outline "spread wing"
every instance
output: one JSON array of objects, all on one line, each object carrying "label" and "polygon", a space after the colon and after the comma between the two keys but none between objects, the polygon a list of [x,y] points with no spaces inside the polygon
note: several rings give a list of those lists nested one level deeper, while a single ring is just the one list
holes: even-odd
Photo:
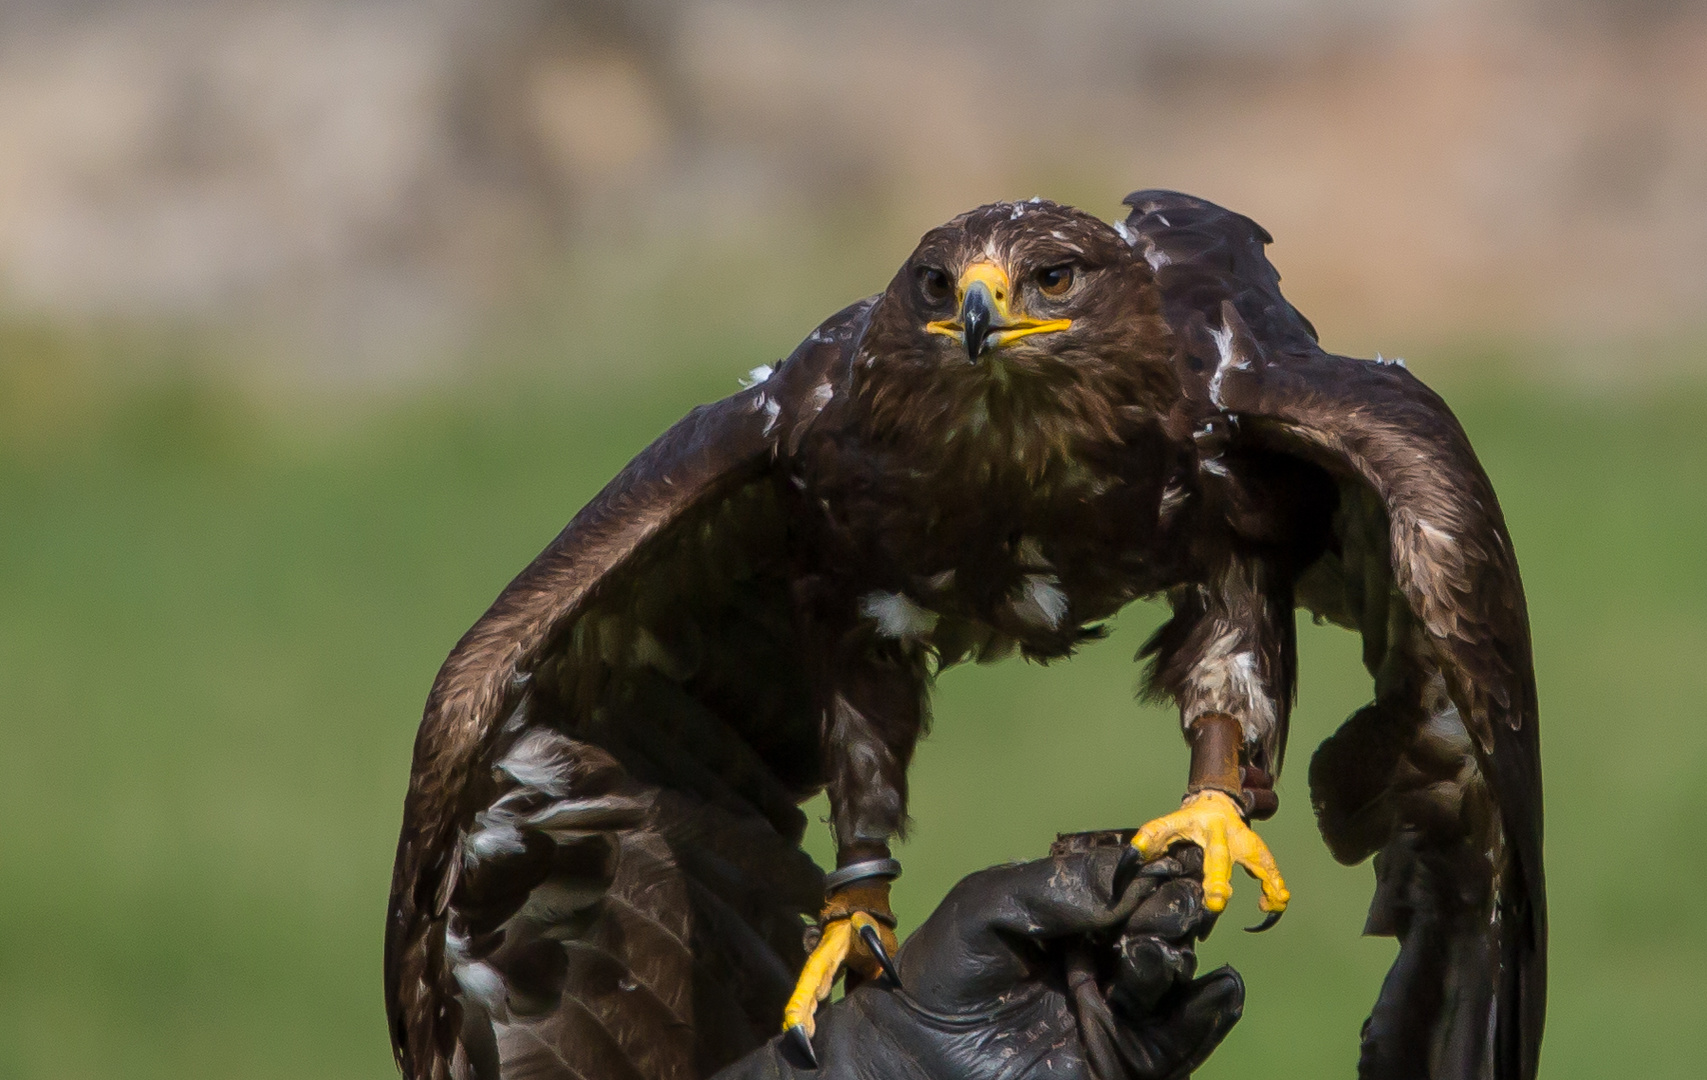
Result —
[{"label": "spread wing", "polygon": [[833,316],[759,385],[690,413],[629,464],[506,589],[451,653],[433,685],[418,736],[395,866],[386,933],[385,983],[394,1052],[408,1078],[657,1078],[705,1076],[771,1035],[801,960],[801,917],[823,900],[820,872],[798,846],[806,822],[796,804],[819,786],[816,724],[794,642],[787,525],[774,464],[777,440],[822,406],[812,389],[851,354],[864,330],[868,301]]},{"label": "spread wing", "polygon": [[1378,883],[1367,932],[1397,935],[1402,947],[1365,1031],[1361,1075],[1527,1079],[1535,1074],[1544,1010],[1546,933],[1537,701],[1526,607],[1516,560],[1495,494],[1461,427],[1443,401],[1400,365],[1339,357],[1321,350],[1311,324],[1286,301],[1262,248],[1271,239],[1255,222],[1204,201],[1170,192],[1146,191],[1129,196],[1125,233],[1155,271],[1167,319],[1179,340],[1178,367],[1187,400],[1200,417],[1228,417],[1243,446],[1305,459],[1326,470],[1340,489],[1328,550],[1297,582],[1297,597],[1319,615],[1360,631],[1377,698],[1322,745],[1311,766],[1312,794],[1324,836],[1337,857],[1349,864],[1374,854]]}]

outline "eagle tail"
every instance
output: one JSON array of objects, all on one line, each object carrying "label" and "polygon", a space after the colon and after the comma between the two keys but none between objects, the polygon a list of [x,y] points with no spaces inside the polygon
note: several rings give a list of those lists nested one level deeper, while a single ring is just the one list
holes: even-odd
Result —
[{"label": "eagle tail", "polygon": [[1485,776],[1514,755],[1479,755],[1458,739],[1445,746],[1424,715],[1379,702],[1358,712],[1316,752],[1309,776],[1322,833],[1337,858],[1350,865],[1373,853],[1377,884],[1364,933],[1398,938],[1399,951],[1363,1030],[1358,1075],[1365,1080],[1531,1080],[1535,1074],[1545,1002],[1545,905],[1539,874],[1538,834],[1531,826],[1526,786],[1507,776]]},{"label": "eagle tail", "polygon": [[[1378,888],[1370,933],[1390,932],[1400,940],[1400,949],[1363,1031],[1359,1076],[1371,1080],[1492,1077],[1496,1080],[1523,1080],[1534,1075],[1535,1049],[1527,1035],[1535,990],[1542,985],[1542,954],[1525,944],[1536,939],[1535,911],[1522,894],[1521,874],[1502,884],[1491,920],[1486,907],[1464,894],[1466,864],[1475,854],[1423,849],[1399,837],[1376,857]],[[1377,919],[1392,919],[1398,924],[1388,931]]]}]

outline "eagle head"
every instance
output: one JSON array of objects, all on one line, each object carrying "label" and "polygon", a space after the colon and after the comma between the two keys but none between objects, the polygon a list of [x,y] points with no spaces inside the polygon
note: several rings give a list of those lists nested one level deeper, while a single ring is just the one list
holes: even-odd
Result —
[{"label": "eagle head", "polygon": [[927,233],[876,304],[855,374],[880,426],[955,432],[1046,423],[1072,416],[1093,427],[1106,428],[1120,406],[1158,403],[1173,379],[1166,360],[1172,348],[1151,269],[1112,226],[1076,208],[1035,199],[991,204],[970,211]]}]

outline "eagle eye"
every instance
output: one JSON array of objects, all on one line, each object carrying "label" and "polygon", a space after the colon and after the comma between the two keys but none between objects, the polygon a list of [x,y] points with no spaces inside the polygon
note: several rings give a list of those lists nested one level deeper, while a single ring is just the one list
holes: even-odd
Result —
[{"label": "eagle eye", "polygon": [[922,267],[918,272],[919,289],[925,300],[933,305],[939,305],[953,298],[953,284],[946,271],[936,267]]},{"label": "eagle eye", "polygon": [[1057,297],[1062,296],[1070,290],[1075,280],[1075,268],[1070,264],[1062,264],[1040,270],[1036,278],[1039,287],[1046,296]]}]

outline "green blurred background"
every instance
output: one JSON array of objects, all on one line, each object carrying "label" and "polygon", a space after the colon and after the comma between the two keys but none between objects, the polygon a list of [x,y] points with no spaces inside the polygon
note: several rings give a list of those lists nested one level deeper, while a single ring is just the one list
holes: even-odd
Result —
[{"label": "green blurred background", "polygon": [[[1047,35],[1016,5],[547,3],[440,4],[404,30],[385,0],[242,5],[158,0],[73,6],[13,0],[0,15],[0,524],[0,1076],[27,1078],[389,1077],[379,977],[382,916],[414,725],[437,664],[496,592],[631,455],[693,404],[733,391],[737,374],[785,353],[822,315],[880,287],[922,230],[981,200],[1044,193],[1110,216],[1129,187],[1172,184],[1226,201],[1270,225],[1290,293],[1341,350],[1399,352],[1457,408],[1501,494],[1529,589],[1542,701],[1554,952],[1545,1077],[1696,1077],[1707,1054],[1707,879],[1696,834],[1707,822],[1706,768],[1707,533],[1707,162],[1706,25],[1696,4],[1495,3],[1472,18],[1460,4],[1220,0],[1189,16],[1168,5],[1065,4]],[[1187,759],[1171,716],[1133,704],[1133,653],[1162,612],[1139,604],[1071,664],[954,669],[941,679],[934,732],[920,749],[899,914],[913,926],[961,874],[1042,853],[1056,832],[1136,824],[1173,804]],[[1333,864],[1314,833],[1301,768],[1311,748],[1368,697],[1351,634],[1304,626],[1302,690],[1280,816],[1265,828],[1296,897],[1286,921],[1262,938],[1231,932],[1256,916],[1248,885],[1203,960],[1237,964],[1251,987],[1246,1018],[1202,1076],[1352,1076],[1358,1030],[1394,948],[1359,934],[1373,874]],[[1008,48],[1012,64],[940,59],[944,37]],[[970,122],[1025,132],[993,155]],[[1005,79],[1029,102],[990,117]]]}]

